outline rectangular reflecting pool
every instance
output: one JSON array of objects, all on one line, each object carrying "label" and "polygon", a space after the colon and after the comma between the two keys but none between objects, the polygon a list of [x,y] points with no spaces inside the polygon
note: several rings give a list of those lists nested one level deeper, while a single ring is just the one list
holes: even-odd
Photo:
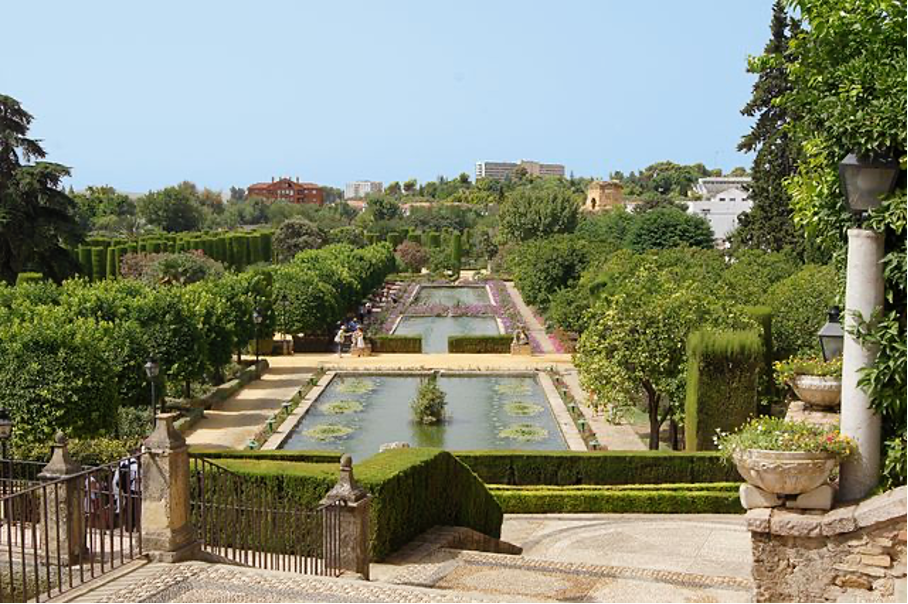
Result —
[{"label": "rectangular reflecting pool", "polygon": [[445,286],[423,285],[419,290],[412,304],[417,305],[435,305],[454,306],[485,305],[492,304],[486,286]]},{"label": "rectangular reflecting pool", "polygon": [[446,353],[448,349],[448,337],[454,335],[499,335],[499,329],[495,317],[428,317],[404,316],[393,331],[394,335],[420,335],[422,339],[422,353]]},{"label": "rectangular reflecting pool", "polygon": [[437,383],[447,395],[446,422],[429,426],[413,422],[410,403],[415,398],[421,377],[414,375],[342,375],[338,374],[295,427],[280,448],[295,450],[343,450],[359,461],[376,454],[383,443],[403,441],[414,447],[433,447],[451,450],[498,449],[565,450],[567,446],[544,392],[534,376],[456,375],[442,375]]}]

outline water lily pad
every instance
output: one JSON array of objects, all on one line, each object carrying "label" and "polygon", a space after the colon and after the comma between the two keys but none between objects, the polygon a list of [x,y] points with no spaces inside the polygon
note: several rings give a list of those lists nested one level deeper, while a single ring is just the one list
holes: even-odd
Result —
[{"label": "water lily pad", "polygon": [[503,395],[525,395],[530,394],[531,388],[529,384],[522,382],[506,382],[495,385],[496,392]]},{"label": "water lily pad", "polygon": [[308,438],[322,442],[331,441],[348,435],[354,431],[354,428],[339,424],[321,424],[308,429],[304,433]]},{"label": "water lily pad", "polygon": [[338,400],[326,404],[321,408],[324,413],[335,415],[355,413],[361,411],[363,408],[363,404],[355,400]]},{"label": "water lily pad", "polygon": [[542,406],[537,404],[523,401],[516,401],[505,404],[504,408],[507,413],[512,416],[534,416],[540,414],[544,409]]},{"label": "water lily pad", "polygon": [[372,380],[360,378],[350,378],[348,379],[344,379],[337,385],[337,391],[346,394],[364,394],[369,393],[376,389],[376,383]]},{"label": "water lily pad", "polygon": [[514,424],[498,433],[500,437],[506,438],[523,442],[527,442],[545,440],[548,436],[548,431],[543,427],[527,423]]}]

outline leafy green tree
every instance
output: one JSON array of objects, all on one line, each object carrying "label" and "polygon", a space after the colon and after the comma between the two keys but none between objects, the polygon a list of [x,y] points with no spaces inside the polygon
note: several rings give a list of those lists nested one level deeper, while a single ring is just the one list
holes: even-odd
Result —
[{"label": "leafy green tree", "polygon": [[769,288],[763,302],[773,310],[772,331],[774,354],[777,359],[784,359],[796,354],[812,354],[817,355],[821,353],[817,333],[826,320],[827,309],[835,303],[837,290],[836,276],[833,268],[829,266],[806,265],[799,271],[777,282]]},{"label": "leafy green tree", "polygon": [[543,311],[547,309],[552,296],[562,289],[572,287],[579,279],[588,262],[588,254],[585,242],[573,235],[558,235],[551,237],[531,240],[520,245],[509,258],[508,265],[514,277],[515,283],[525,301]]},{"label": "leafy green tree", "polygon": [[628,233],[627,240],[628,246],[635,251],[642,251],[650,249],[664,249],[681,246],[685,246],[708,249],[714,246],[714,235],[712,229],[707,220],[700,216],[689,214],[679,209],[666,207],[652,210],[638,216],[632,225]]},{"label": "leafy green tree", "polygon": [[402,189],[400,183],[397,181],[393,181],[386,186],[384,191],[386,195],[397,196],[401,195]]},{"label": "leafy green tree", "polygon": [[203,214],[193,187],[184,185],[168,187],[158,191],[152,191],[137,200],[137,214],[149,224],[168,232],[181,232],[198,230],[201,226],[203,218]]},{"label": "leafy green tree", "polygon": [[826,251],[841,256],[846,249],[846,230],[854,224],[854,218],[847,210],[837,177],[838,162],[849,153],[899,158],[903,171],[897,189],[870,218],[866,225],[886,236],[886,254],[883,261],[886,290],[885,308],[865,336],[879,347],[874,365],[862,376],[862,383],[869,391],[873,406],[883,415],[887,485],[898,485],[906,476],[906,376],[908,369],[906,354],[906,203],[904,171],[906,164],[906,9],[904,0],[796,0],[792,3],[806,25],[791,41],[792,57],[788,70],[792,89],[778,103],[798,119],[790,125],[794,136],[801,142],[804,155],[788,184],[795,223]]},{"label": "leafy green tree", "polygon": [[365,235],[362,229],[352,226],[345,226],[333,229],[328,232],[328,241],[332,244],[347,244],[358,248],[365,247],[366,243]]},{"label": "leafy green tree", "polygon": [[587,242],[591,249],[595,249],[595,256],[604,257],[613,252],[625,247],[628,234],[637,216],[626,211],[622,208],[616,208],[583,217],[577,228],[576,234]]},{"label": "leafy green tree", "polygon": [[735,251],[734,255],[730,258],[721,278],[727,285],[730,297],[738,304],[751,306],[764,304],[767,293],[774,284],[793,275],[802,267],[792,253],[770,252],[759,250],[744,249]]},{"label": "leafy green tree", "polygon": [[119,218],[136,216],[136,203],[126,195],[109,186],[89,186],[85,191],[71,195],[78,209],[79,219],[86,228],[91,227],[100,218],[112,217]]},{"label": "leafy green tree", "polygon": [[273,249],[277,259],[282,262],[290,260],[300,252],[307,250],[317,249],[327,244],[327,237],[314,223],[302,218],[293,218],[284,222],[278,229],[273,238]]},{"label": "leafy green tree", "polygon": [[623,184],[625,197],[655,200],[675,199],[679,197],[688,197],[694,184],[701,178],[721,174],[721,171],[707,169],[702,163],[687,165],[682,165],[669,161],[661,161],[648,166],[638,173],[632,172],[626,176],[619,172],[612,173],[612,178]]},{"label": "leafy green tree", "polygon": [[405,194],[411,194],[415,192],[417,188],[417,181],[415,178],[411,178],[403,183],[402,189]]},{"label": "leafy green tree", "polygon": [[368,198],[364,215],[367,220],[373,222],[387,221],[399,218],[402,214],[400,204],[386,195],[373,195]]},{"label": "leafy green tree", "polygon": [[573,232],[579,222],[580,200],[577,195],[562,187],[541,185],[541,186],[519,188],[507,194],[499,213],[499,233],[505,242],[520,242],[539,237],[545,237],[557,234]]},{"label": "leafy green tree", "polygon": [[659,449],[659,430],[668,418],[677,419],[683,406],[686,383],[686,339],[692,330],[704,328],[733,328],[748,324],[741,311],[724,303],[710,283],[687,279],[658,267],[650,260],[642,263],[622,281],[619,289],[599,299],[588,315],[589,325],[580,338],[575,358],[583,386],[595,394],[595,405],[630,405],[641,398],[645,401],[650,426],[649,449]]},{"label": "leafy green tree", "polygon": [[69,169],[59,164],[42,161],[23,163],[44,158],[46,154],[39,142],[26,136],[33,118],[12,96],[0,95],[0,280],[13,284],[19,272],[39,272],[57,281],[73,274],[79,266],[65,246],[73,247],[81,241],[84,232],[77,219],[75,204],[62,187],[61,181],[70,174]]},{"label": "leafy green tree", "polygon": [[771,38],[760,57],[751,58],[747,72],[757,74],[758,78],[754,85],[752,98],[742,110],[742,114],[755,120],[750,132],[742,138],[737,149],[746,152],[756,152],[753,165],[749,197],[753,203],[752,210],[739,216],[739,225],[731,238],[732,246],[777,251],[787,248],[799,249],[802,245],[803,237],[792,221],[789,196],[783,182],[794,173],[799,154],[799,144],[788,128],[793,116],[787,108],[774,100],[791,92],[787,68],[791,52],[789,48],[790,32],[797,36],[799,24],[787,15],[786,4],[783,0],[775,0],[771,25]]}]

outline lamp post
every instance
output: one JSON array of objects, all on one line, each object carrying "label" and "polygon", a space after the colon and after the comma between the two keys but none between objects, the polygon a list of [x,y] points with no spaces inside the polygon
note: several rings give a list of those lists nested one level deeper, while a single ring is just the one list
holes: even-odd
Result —
[{"label": "lamp post", "polygon": [[881,418],[872,407],[870,397],[858,384],[862,370],[873,364],[877,351],[875,345],[862,343],[853,335],[860,319],[870,321],[875,311],[882,307],[884,300],[884,282],[881,262],[884,254],[884,238],[882,234],[863,228],[863,221],[868,211],[881,205],[880,197],[891,192],[895,188],[899,174],[899,164],[895,161],[851,153],[839,165],[840,183],[849,208],[858,216],[860,226],[848,230],[844,341],[842,349],[843,369],[842,376],[841,433],[853,439],[857,444],[858,452],[843,462],[840,475],[839,500],[851,501],[863,498],[875,487],[879,479],[880,461]]},{"label": "lamp post", "polygon": [[833,306],[828,310],[827,317],[827,321],[817,334],[819,339],[824,361],[828,362],[840,357],[841,358],[844,340],[844,332],[840,320],[840,310],[838,306]]},{"label": "lamp post", "polygon": [[259,358],[260,354],[259,352],[260,338],[260,326],[263,320],[263,316],[257,307],[253,312],[252,316],[255,327],[255,357],[256,367],[258,367]]},{"label": "lamp post", "polygon": [[8,445],[12,434],[13,423],[10,414],[6,408],[0,408],[0,444],[2,444],[3,475],[2,478],[2,496],[8,495],[8,483],[12,477],[12,463],[9,457]]},{"label": "lamp post", "polygon": [[149,357],[144,367],[147,376],[150,383],[151,393],[151,415],[152,427],[154,426],[156,413],[156,392],[155,388],[156,384],[156,379],[159,374],[160,367],[155,357]]},{"label": "lamp post", "polygon": [[282,341],[284,349],[286,348],[286,341],[287,317],[290,300],[286,294],[282,294],[279,299],[281,310],[281,323]]}]

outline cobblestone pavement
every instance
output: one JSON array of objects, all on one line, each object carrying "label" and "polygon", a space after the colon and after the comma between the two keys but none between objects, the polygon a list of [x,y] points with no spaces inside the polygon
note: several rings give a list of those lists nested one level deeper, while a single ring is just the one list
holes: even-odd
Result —
[{"label": "cobblestone pavement", "polygon": [[674,571],[549,561],[522,557],[441,549],[420,563],[406,566],[390,582],[449,590],[456,593],[478,592],[495,597],[521,596],[537,601],[650,602],[750,602],[751,582],[742,578],[704,575]]},{"label": "cobblestone pavement", "polygon": [[98,602],[362,602],[454,602],[497,601],[478,594],[467,594],[347,579],[326,578],[199,562],[188,562],[177,564],[147,564],[140,576],[125,576],[96,591],[87,593],[73,601]]}]

